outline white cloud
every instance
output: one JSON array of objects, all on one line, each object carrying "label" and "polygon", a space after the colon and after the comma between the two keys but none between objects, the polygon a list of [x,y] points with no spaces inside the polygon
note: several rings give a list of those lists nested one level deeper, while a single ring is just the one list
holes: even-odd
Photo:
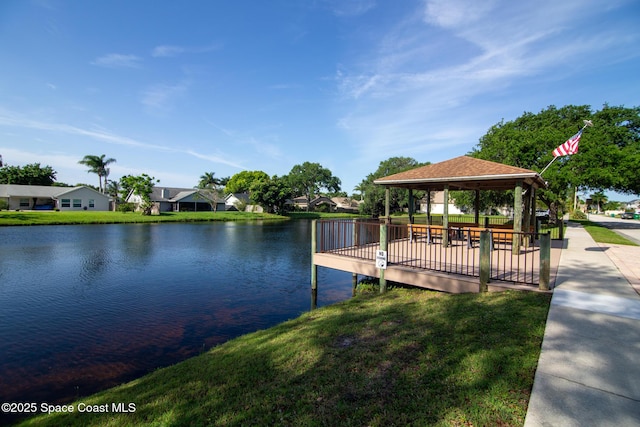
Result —
[{"label": "white cloud", "polygon": [[488,98],[531,79],[561,79],[590,64],[593,53],[609,52],[623,41],[627,47],[633,44],[615,29],[600,32],[576,31],[580,20],[597,19],[598,11],[585,7],[579,2],[561,2],[547,1],[542,4],[526,2],[475,2],[471,0],[431,0],[423,2],[423,8],[387,30],[381,29],[379,39],[369,51],[349,64],[341,64],[336,79],[345,111],[336,124],[357,141],[361,141],[361,156],[369,157],[381,152],[398,154],[448,150],[457,145],[474,143],[488,129],[482,124],[498,122],[500,115],[491,120],[491,104],[484,102],[482,107],[473,107],[478,99]]},{"label": "white cloud", "polygon": [[430,23],[446,28],[458,28],[465,26],[482,19],[487,16],[495,5],[495,1],[483,0],[484,1],[468,0],[429,0],[425,2],[425,20]]},{"label": "white cloud", "polygon": [[188,46],[166,45],[160,45],[155,47],[151,52],[151,56],[156,57],[174,57],[180,55],[184,53],[192,53],[196,54],[205,53],[212,51],[217,50],[221,48],[221,44],[217,43],[213,43],[203,46]]},{"label": "white cloud", "polygon": [[[133,147],[143,149],[148,155],[152,152],[169,153],[173,156],[183,155],[238,169],[245,169],[242,165],[234,161],[235,157],[223,152],[218,152],[214,154],[205,154],[190,148],[183,148],[182,141],[168,146],[147,143],[102,129],[90,129],[59,123],[46,122],[23,118],[5,111],[0,110],[0,126],[15,127],[50,132],[55,134],[74,135],[89,138],[104,143]],[[83,174],[86,168],[76,162],[86,153],[74,155],[56,151],[56,145],[42,143],[37,151],[20,150],[13,148],[0,146],[5,162],[12,164],[24,164],[36,162],[53,165],[59,173],[58,178],[71,183],[82,182],[87,182]],[[129,174],[139,174],[144,172],[172,183],[171,185],[182,185],[186,182],[195,182],[193,177],[187,175],[175,173],[168,170],[156,170],[151,166],[136,162],[136,166],[128,166],[123,162],[119,162],[111,167],[111,176],[119,176]]]},{"label": "white cloud", "polygon": [[355,16],[363,15],[376,6],[376,0],[328,0],[328,5],[336,16],[350,17]]},{"label": "white cloud", "polygon": [[268,142],[269,141],[277,137],[271,136],[257,138],[246,131],[239,131],[222,127],[205,118],[205,122],[221,132],[230,142],[234,147],[241,147],[241,151],[260,154],[263,159],[278,160],[283,157],[282,151],[278,145]]},{"label": "white cloud", "polygon": [[302,86],[300,84],[292,83],[283,83],[279,84],[276,84],[269,86],[269,89],[274,90],[285,90],[300,89]]},{"label": "white cloud", "polygon": [[141,102],[151,112],[165,112],[172,109],[174,101],[186,94],[189,85],[185,82],[174,85],[160,84],[152,86],[143,92]]},{"label": "white cloud", "polygon": [[132,146],[144,148],[161,149],[167,149],[164,147],[144,143],[131,138],[126,137],[110,133],[100,129],[86,129],[61,123],[55,123],[39,121],[25,118],[12,114],[0,111],[0,125],[4,125],[23,128],[41,130],[74,135],[85,136],[98,140],[119,145]]},{"label": "white cloud", "polygon": [[111,68],[139,68],[141,64],[141,58],[135,55],[129,54],[118,54],[114,53],[112,54],[108,54],[97,58],[90,63],[93,65]]},{"label": "white cloud", "polygon": [[244,167],[237,163],[230,160],[229,161],[230,157],[224,154],[204,154],[197,152],[193,150],[187,150],[186,153],[197,158],[209,161],[213,163],[222,164],[238,169],[244,169]]},{"label": "white cloud", "polygon": [[163,46],[158,46],[154,48],[151,55],[154,57],[170,57],[178,55],[184,52],[186,50],[182,47],[177,46],[161,45]]}]

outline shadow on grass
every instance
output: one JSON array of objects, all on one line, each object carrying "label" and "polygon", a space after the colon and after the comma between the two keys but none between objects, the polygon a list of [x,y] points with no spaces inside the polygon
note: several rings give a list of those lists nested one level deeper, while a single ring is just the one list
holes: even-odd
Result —
[{"label": "shadow on grass", "polygon": [[26,421],[35,425],[319,425],[467,425],[523,425],[551,296],[534,293],[517,293],[449,295],[415,290],[394,290],[382,296],[360,296],[347,302],[317,310],[275,327],[235,339],[200,356],[83,400],[90,405],[135,402],[135,413],[64,414]]}]

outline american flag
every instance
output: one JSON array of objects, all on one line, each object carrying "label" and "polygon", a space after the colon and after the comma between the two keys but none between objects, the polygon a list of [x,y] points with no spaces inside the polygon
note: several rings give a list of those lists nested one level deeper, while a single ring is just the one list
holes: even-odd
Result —
[{"label": "american flag", "polygon": [[561,145],[556,148],[553,152],[554,157],[569,155],[574,154],[578,152],[578,146],[582,132],[582,128],[578,133],[573,136]]}]

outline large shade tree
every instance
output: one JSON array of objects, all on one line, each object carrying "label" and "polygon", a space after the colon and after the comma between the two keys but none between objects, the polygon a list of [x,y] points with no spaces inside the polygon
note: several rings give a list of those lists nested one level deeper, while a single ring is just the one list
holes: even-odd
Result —
[{"label": "large shade tree", "polygon": [[269,177],[265,172],[261,171],[248,171],[244,170],[232,176],[228,181],[225,187],[225,193],[248,193],[253,183],[262,180],[268,179]]},{"label": "large shade tree", "polygon": [[307,201],[307,210],[309,210],[310,201],[321,192],[323,189],[330,193],[336,193],[340,192],[341,182],[339,178],[333,176],[330,170],[323,167],[318,163],[304,162],[303,164],[294,166],[289,173],[287,177],[289,186],[293,192],[294,196],[304,196]]},{"label": "large shade tree", "polygon": [[[106,158],[105,153],[99,156],[95,155],[85,155],[83,159],[77,163],[82,164],[89,168],[88,173],[94,173],[98,175],[99,179],[99,191],[104,193],[107,185],[107,178],[109,174],[110,170],[107,166],[117,161],[112,158]],[[103,177],[104,179],[104,186],[103,183]]]},{"label": "large shade tree", "polygon": [[293,194],[286,177],[279,177],[275,175],[272,177],[261,178],[253,182],[250,188],[250,199],[252,203],[260,205],[268,212],[274,212],[280,214],[284,213],[286,209],[286,202],[291,198]]},{"label": "large shade tree", "polygon": [[0,184],[38,185],[43,186],[49,186],[53,185],[56,178],[56,173],[51,166],[42,166],[38,163],[34,163],[23,166],[15,166],[5,165],[0,168]]},{"label": "large shade tree", "polygon": [[526,112],[515,120],[507,122],[503,121],[491,127],[470,154],[475,157],[533,170],[542,171],[553,159],[553,150],[582,128],[584,120],[591,120],[594,126],[586,128],[579,143],[579,149],[576,154],[557,158],[542,175],[549,187],[538,191],[538,197],[550,210],[551,217],[556,218],[558,211],[563,211],[564,203],[576,189],[601,191],[610,190],[631,194],[640,194],[640,176],[637,172],[640,168],[640,108],[611,107],[605,104],[602,110],[593,112],[589,105],[576,106],[570,105],[559,108],[551,105],[537,114]]},{"label": "large shade tree", "polygon": [[120,179],[120,187],[123,194],[131,193],[140,197],[141,202],[139,207],[143,215],[150,215],[153,205],[151,198],[151,195],[155,184],[160,182],[160,181],[144,173],[138,176],[126,175]]}]

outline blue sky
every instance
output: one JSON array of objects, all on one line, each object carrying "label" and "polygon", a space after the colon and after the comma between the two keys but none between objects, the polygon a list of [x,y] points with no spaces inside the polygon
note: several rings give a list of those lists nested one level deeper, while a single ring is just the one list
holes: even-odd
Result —
[{"label": "blue sky", "polygon": [[318,162],[342,180],[342,188],[351,195],[353,188],[390,156],[405,156],[434,163],[468,153],[493,124],[552,106],[587,105],[598,111],[604,103],[629,107],[640,105],[640,3],[634,0],[483,0],[289,0],[187,1],[123,0],[3,0],[0,4],[0,152],[6,164],[19,165],[36,162],[54,167],[59,182],[97,184],[97,177],[76,162],[88,154],[114,157],[110,178],[146,173],[159,179],[164,186],[193,187],[206,171],[225,178],[243,170],[261,170],[270,175],[286,175],[296,163]]}]

